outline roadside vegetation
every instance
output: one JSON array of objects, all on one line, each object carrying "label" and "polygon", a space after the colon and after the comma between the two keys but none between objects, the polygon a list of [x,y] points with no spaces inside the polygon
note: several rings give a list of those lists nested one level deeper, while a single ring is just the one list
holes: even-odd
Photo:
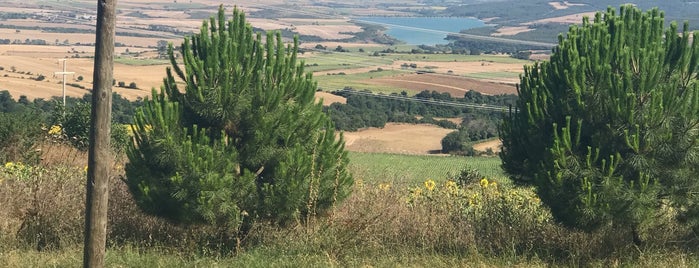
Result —
[{"label": "roadside vegetation", "polygon": [[[608,11],[571,29],[555,49],[550,61],[525,67],[517,100],[502,120],[477,118],[471,111],[366,97],[346,100],[364,109],[386,107],[382,112],[424,117],[442,115],[474,116],[472,124],[457,136],[470,139],[477,125],[496,131],[504,142],[500,157],[410,156],[346,152],[342,135],[335,135],[333,112],[326,114],[313,98],[317,85],[297,58],[298,44],[284,45],[279,34],[255,35],[238,9],[227,20],[221,8],[217,17],[205,22],[200,34],[184,40],[179,60],[170,47],[171,64],[162,88],[135,111],[116,105],[126,116],[115,116],[132,125],[130,140],[123,142],[126,153],[115,150],[110,189],[107,265],[137,267],[207,266],[240,267],[337,266],[408,266],[453,267],[493,266],[698,267],[697,253],[697,138],[699,103],[699,46],[699,33],[680,32],[676,24],[664,29],[662,15],[657,9],[644,12],[630,5]],[[0,226],[0,267],[55,266],[80,266],[84,218],[86,157],[71,129],[83,130],[85,103],[57,110],[42,100],[13,102],[9,93],[0,92]],[[485,96],[470,91],[462,101],[475,104],[510,104],[512,96]],[[450,95],[427,91],[417,95],[441,101],[452,100]]]}]

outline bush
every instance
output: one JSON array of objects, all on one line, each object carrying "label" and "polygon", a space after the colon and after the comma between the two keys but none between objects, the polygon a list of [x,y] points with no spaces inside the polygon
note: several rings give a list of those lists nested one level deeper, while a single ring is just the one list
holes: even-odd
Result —
[{"label": "bush", "polygon": [[25,111],[24,112],[8,113],[0,113],[0,163],[11,162],[21,162],[33,164],[37,163],[39,159],[39,155],[36,149],[39,142],[43,137],[41,129],[41,116],[35,112]]},{"label": "bush", "polygon": [[15,249],[27,247],[41,251],[76,246],[82,242],[83,234],[85,189],[83,180],[84,174],[81,168],[57,167],[46,168],[15,162],[0,165],[0,178],[5,178],[0,185],[0,203],[4,204],[0,210],[0,241],[15,245]]},{"label": "bush", "polygon": [[676,22],[664,30],[664,14],[656,9],[644,12],[630,5],[620,7],[618,14],[610,7],[605,14],[597,13],[593,21],[583,20],[582,26],[572,26],[565,38],[561,35],[550,61],[526,67],[519,89],[518,111],[506,118],[501,128],[503,166],[516,182],[534,186],[544,203],[550,206],[555,219],[567,226],[591,231],[612,226],[620,233],[630,235],[625,239],[639,245],[654,232],[686,232],[684,228],[670,228],[668,217],[699,229],[699,195],[691,194],[699,191],[699,182],[696,178],[696,167],[699,163],[698,131],[699,119],[698,74],[699,42],[691,42],[687,23],[680,35]]},{"label": "bush", "polygon": [[[346,170],[347,158],[342,139],[336,140],[333,126],[314,99],[316,85],[296,61],[298,42],[286,49],[279,34],[268,33],[265,44],[260,35],[254,35],[251,26],[244,23],[244,15],[237,8],[233,13],[233,19],[226,24],[224,12],[220,7],[217,20],[205,21],[201,33],[185,39],[182,50],[185,70],[179,68],[171,45],[168,53],[173,65],[167,71],[167,77],[161,93],[153,93],[153,99],[145,102],[145,106],[139,110],[134,120],[134,143],[126,150],[130,162],[126,165],[127,183],[140,208],[148,213],[186,224],[209,224],[225,230],[225,236],[243,234],[256,220],[266,220],[283,225],[305,220],[314,215],[325,212],[348,195],[352,180]],[[221,52],[214,49],[236,42],[235,48]],[[175,82],[175,75],[184,82]]]},{"label": "bush", "polygon": [[[60,135],[56,137],[59,140],[65,141],[77,148],[84,151],[89,148],[89,142],[91,110],[91,102],[80,100],[73,105],[69,107],[64,111],[62,105],[56,105],[53,114],[51,121],[51,125],[60,127]],[[125,126],[115,122],[113,117],[113,122],[110,127],[110,145],[117,156],[124,152],[126,147],[131,141]]]}]

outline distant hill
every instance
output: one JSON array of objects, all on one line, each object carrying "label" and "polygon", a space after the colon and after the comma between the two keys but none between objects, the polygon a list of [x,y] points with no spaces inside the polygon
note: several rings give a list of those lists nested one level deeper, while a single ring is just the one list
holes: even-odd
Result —
[{"label": "distant hill", "polygon": [[699,1],[693,0],[675,0],[657,1],[643,0],[639,1],[607,0],[581,1],[533,1],[511,0],[497,0],[493,1],[465,1],[461,4],[452,5],[442,12],[444,16],[465,16],[474,17],[488,21],[490,25],[486,27],[472,29],[462,32],[470,34],[498,36],[512,39],[545,42],[555,42],[558,33],[565,32],[571,23],[581,23],[583,15],[591,15],[598,11],[604,11],[610,6],[616,9],[622,4],[631,3],[645,10],[656,7],[665,12],[665,17],[669,25],[669,21],[677,21],[681,24],[685,21],[689,21],[691,29],[699,29]]}]

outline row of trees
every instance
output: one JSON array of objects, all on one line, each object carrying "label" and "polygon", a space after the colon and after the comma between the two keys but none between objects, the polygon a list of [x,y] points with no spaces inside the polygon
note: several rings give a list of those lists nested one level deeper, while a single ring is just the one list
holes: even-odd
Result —
[{"label": "row of trees", "polygon": [[473,90],[466,93],[463,98],[456,98],[447,93],[425,90],[411,97],[407,97],[407,93],[386,95],[375,95],[367,90],[358,92],[349,89],[335,92],[334,94],[342,96],[347,100],[347,104],[334,103],[325,108],[338,130],[353,131],[368,127],[382,127],[388,122],[423,123],[429,123],[448,128],[457,128],[456,124],[447,120],[437,120],[433,118],[441,118],[468,117],[468,121],[485,121],[487,125],[491,126],[490,137],[495,135],[495,126],[502,118],[502,111],[491,111],[445,104],[441,105],[434,102],[446,102],[458,104],[479,104],[503,106],[512,105],[516,99],[516,95],[499,95],[495,96],[485,95]]}]

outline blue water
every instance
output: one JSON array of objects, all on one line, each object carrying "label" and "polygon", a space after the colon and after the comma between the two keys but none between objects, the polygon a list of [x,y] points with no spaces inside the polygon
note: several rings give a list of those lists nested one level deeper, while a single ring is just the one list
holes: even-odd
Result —
[{"label": "blue water", "polygon": [[445,44],[449,42],[444,39],[448,33],[457,33],[462,30],[467,29],[485,26],[485,22],[474,18],[454,17],[363,17],[355,19],[364,22],[373,22],[381,25],[387,28],[387,34],[408,44],[417,45],[426,45]]}]

